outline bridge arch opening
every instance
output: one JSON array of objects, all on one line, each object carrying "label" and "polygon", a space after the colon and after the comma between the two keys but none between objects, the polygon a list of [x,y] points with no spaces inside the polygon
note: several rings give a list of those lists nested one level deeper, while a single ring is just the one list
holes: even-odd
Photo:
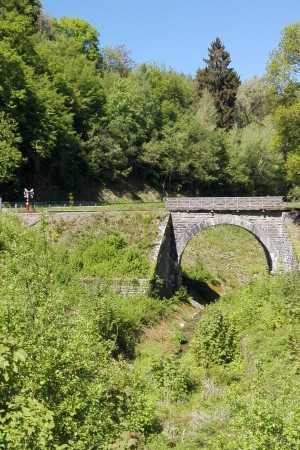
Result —
[{"label": "bridge arch opening", "polygon": [[[178,242],[178,257],[179,265],[182,271],[182,283],[192,290],[197,289],[201,292],[206,301],[218,299],[218,293],[223,293],[235,284],[244,284],[264,273],[272,272],[277,263],[277,252],[273,244],[268,241],[266,236],[262,235],[262,230],[254,230],[250,223],[244,224],[229,223],[225,220],[214,220],[214,223],[207,221],[200,222],[186,233],[185,239]],[[193,261],[194,257],[198,261]]]},{"label": "bridge arch opening", "polygon": [[204,220],[200,220],[186,231],[183,236],[179,241],[177,245],[178,262],[181,263],[182,255],[185,248],[192,238],[206,228],[218,225],[234,225],[243,228],[251,233],[261,245],[265,252],[270,272],[276,272],[279,268],[279,255],[275,246],[265,231],[258,225],[237,216],[230,216],[220,215]]}]

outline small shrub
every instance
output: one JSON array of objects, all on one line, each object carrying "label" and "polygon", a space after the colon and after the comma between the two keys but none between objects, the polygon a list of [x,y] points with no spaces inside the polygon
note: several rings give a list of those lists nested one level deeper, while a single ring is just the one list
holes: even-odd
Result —
[{"label": "small shrub", "polygon": [[161,390],[164,397],[167,401],[175,401],[180,399],[186,396],[192,387],[192,383],[188,373],[186,369],[180,364],[180,360],[172,356],[167,357],[165,354],[163,357],[159,358],[152,363],[152,372],[158,387]]},{"label": "small shrub", "polygon": [[207,367],[217,364],[227,364],[233,361],[237,351],[236,337],[237,333],[234,327],[229,320],[218,309],[208,306],[206,312],[199,322],[197,327],[191,344],[191,348],[200,364]]},{"label": "small shrub", "polygon": [[185,302],[189,302],[190,298],[186,287],[184,286],[180,286],[180,287],[171,298],[172,303],[176,304],[178,303]]},{"label": "small shrub", "polygon": [[185,334],[184,334],[182,330],[176,328],[175,330],[174,328],[173,334],[171,339],[171,343],[174,347],[174,349],[178,354],[181,350],[181,345],[187,343],[187,338]]}]

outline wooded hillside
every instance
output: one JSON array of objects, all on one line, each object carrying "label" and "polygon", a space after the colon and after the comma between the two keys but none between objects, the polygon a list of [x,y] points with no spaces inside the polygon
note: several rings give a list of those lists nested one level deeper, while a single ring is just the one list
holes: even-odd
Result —
[{"label": "wooded hillside", "polygon": [[199,67],[204,57],[205,68],[198,71],[193,78],[153,64],[135,65],[128,50],[122,45],[112,48],[102,48],[98,30],[82,19],[64,17],[58,20],[49,16],[42,10],[40,0],[2,0],[0,13],[0,189],[2,196],[8,199],[20,198],[24,187],[35,189],[37,199],[65,199],[69,192],[82,199],[96,198],[100,189],[111,184],[138,180],[156,189],[163,195],[181,193],[196,195],[237,195],[284,194],[287,189],[293,189],[293,195],[299,195],[299,85],[298,81],[299,57],[297,44],[300,34],[300,23],[291,24],[283,31],[282,40],[271,56],[264,79],[255,78],[241,83],[238,75],[230,65],[230,55],[219,38],[212,42],[207,55],[199,55]]}]

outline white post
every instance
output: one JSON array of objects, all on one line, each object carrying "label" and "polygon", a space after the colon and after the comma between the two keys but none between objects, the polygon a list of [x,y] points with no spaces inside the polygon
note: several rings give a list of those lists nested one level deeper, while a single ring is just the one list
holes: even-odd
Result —
[{"label": "white post", "polygon": [[2,197],[0,197],[0,213],[2,210]]}]

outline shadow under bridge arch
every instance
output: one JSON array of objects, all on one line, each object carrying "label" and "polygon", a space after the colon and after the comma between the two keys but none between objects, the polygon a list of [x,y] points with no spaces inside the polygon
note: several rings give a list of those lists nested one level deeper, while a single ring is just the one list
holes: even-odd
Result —
[{"label": "shadow under bridge arch", "polygon": [[179,266],[181,265],[181,261],[184,250],[189,241],[201,231],[206,228],[218,225],[233,225],[241,227],[247,230],[259,241],[263,248],[265,253],[270,272],[274,273],[279,270],[279,252],[265,230],[259,224],[253,223],[235,215],[221,215],[219,216],[215,216],[208,219],[204,219],[199,218],[199,221],[186,230],[184,234],[178,242],[177,245],[177,250]]}]

